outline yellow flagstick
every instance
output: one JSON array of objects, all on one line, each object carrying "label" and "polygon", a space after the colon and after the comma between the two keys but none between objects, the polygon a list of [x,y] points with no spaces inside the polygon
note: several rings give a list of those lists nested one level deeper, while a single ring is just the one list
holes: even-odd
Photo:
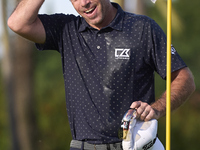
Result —
[{"label": "yellow flagstick", "polygon": [[172,0],[167,0],[167,87],[166,85],[167,90],[166,105],[167,105],[166,112],[166,150],[170,150],[171,146],[171,34],[172,12]]}]

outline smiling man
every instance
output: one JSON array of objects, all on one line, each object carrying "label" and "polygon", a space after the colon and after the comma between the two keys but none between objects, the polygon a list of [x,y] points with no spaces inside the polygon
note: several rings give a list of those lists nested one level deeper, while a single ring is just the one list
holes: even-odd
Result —
[{"label": "smiling man", "polygon": [[114,8],[110,2],[111,1],[105,0],[100,0],[102,1],[96,0],[92,1],[84,0],[71,0],[72,3],[77,12],[85,19],[88,24],[94,28],[98,29],[99,30],[104,27],[110,24],[110,23],[114,18],[116,14],[117,10],[115,7]]},{"label": "smiling man", "polygon": [[[118,137],[118,129],[121,123],[121,120],[124,114],[130,107],[136,109],[137,115],[137,119],[141,121],[148,121],[154,119],[158,119],[165,115],[166,107],[166,96],[165,92],[158,100],[155,100],[154,83],[154,72],[156,72],[164,79],[166,79],[166,36],[162,30],[155,21],[148,17],[125,12],[121,8],[117,3],[111,3],[110,0],[71,0],[74,7],[81,16],[67,15],[63,14],[41,15],[37,13],[45,0],[22,0],[10,17],[8,21],[8,26],[16,33],[34,42],[39,50],[55,50],[60,53],[63,67],[63,74],[65,81],[65,85],[67,109],[73,140],[71,144],[71,150],[84,149],[94,149],[107,150],[122,149],[121,141]],[[172,47],[172,76],[171,93],[172,97],[171,102],[172,110],[176,109],[187,100],[194,90],[195,86],[192,74],[189,69],[180,57],[174,47]]]}]

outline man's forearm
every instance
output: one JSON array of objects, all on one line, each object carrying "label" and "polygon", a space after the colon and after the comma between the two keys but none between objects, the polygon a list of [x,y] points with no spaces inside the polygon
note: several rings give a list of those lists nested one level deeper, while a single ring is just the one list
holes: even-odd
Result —
[{"label": "man's forearm", "polygon": [[22,0],[18,5],[8,20],[8,26],[15,32],[25,38],[36,43],[44,43],[46,39],[46,37],[45,30],[41,21],[38,17],[38,13],[40,8],[44,2],[44,0]]},{"label": "man's forearm", "polygon": [[[172,75],[173,82],[172,80],[171,87],[171,110],[173,111],[177,109],[179,107],[188,99],[190,95],[194,92],[195,88],[194,80],[192,74],[188,68],[184,68],[179,71],[177,76],[173,77]],[[166,91],[161,97],[161,98],[156,101],[156,102],[151,105],[156,111],[158,114],[159,118],[163,116],[165,116],[166,112]]]},{"label": "man's forearm", "polygon": [[18,32],[24,32],[20,30],[26,30],[26,27],[30,26],[29,25],[34,23],[38,18],[38,13],[40,8],[44,2],[44,0],[22,0],[18,5],[10,17],[8,21],[8,25],[13,31]]}]

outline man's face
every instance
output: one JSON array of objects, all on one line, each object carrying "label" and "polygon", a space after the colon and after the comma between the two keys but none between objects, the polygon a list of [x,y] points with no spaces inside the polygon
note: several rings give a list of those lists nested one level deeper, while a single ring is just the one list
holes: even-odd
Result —
[{"label": "man's face", "polygon": [[107,25],[113,20],[110,19],[114,19],[112,17],[113,8],[110,2],[110,0],[71,0],[72,4],[77,12],[86,20],[88,24],[89,24],[93,27],[99,29]]}]

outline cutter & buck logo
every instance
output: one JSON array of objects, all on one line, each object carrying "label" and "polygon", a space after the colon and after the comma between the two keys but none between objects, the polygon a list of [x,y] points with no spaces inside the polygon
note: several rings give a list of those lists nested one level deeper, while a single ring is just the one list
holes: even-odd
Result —
[{"label": "cutter & buck logo", "polygon": [[115,59],[129,59],[130,57],[130,48],[116,48],[115,51]]}]

